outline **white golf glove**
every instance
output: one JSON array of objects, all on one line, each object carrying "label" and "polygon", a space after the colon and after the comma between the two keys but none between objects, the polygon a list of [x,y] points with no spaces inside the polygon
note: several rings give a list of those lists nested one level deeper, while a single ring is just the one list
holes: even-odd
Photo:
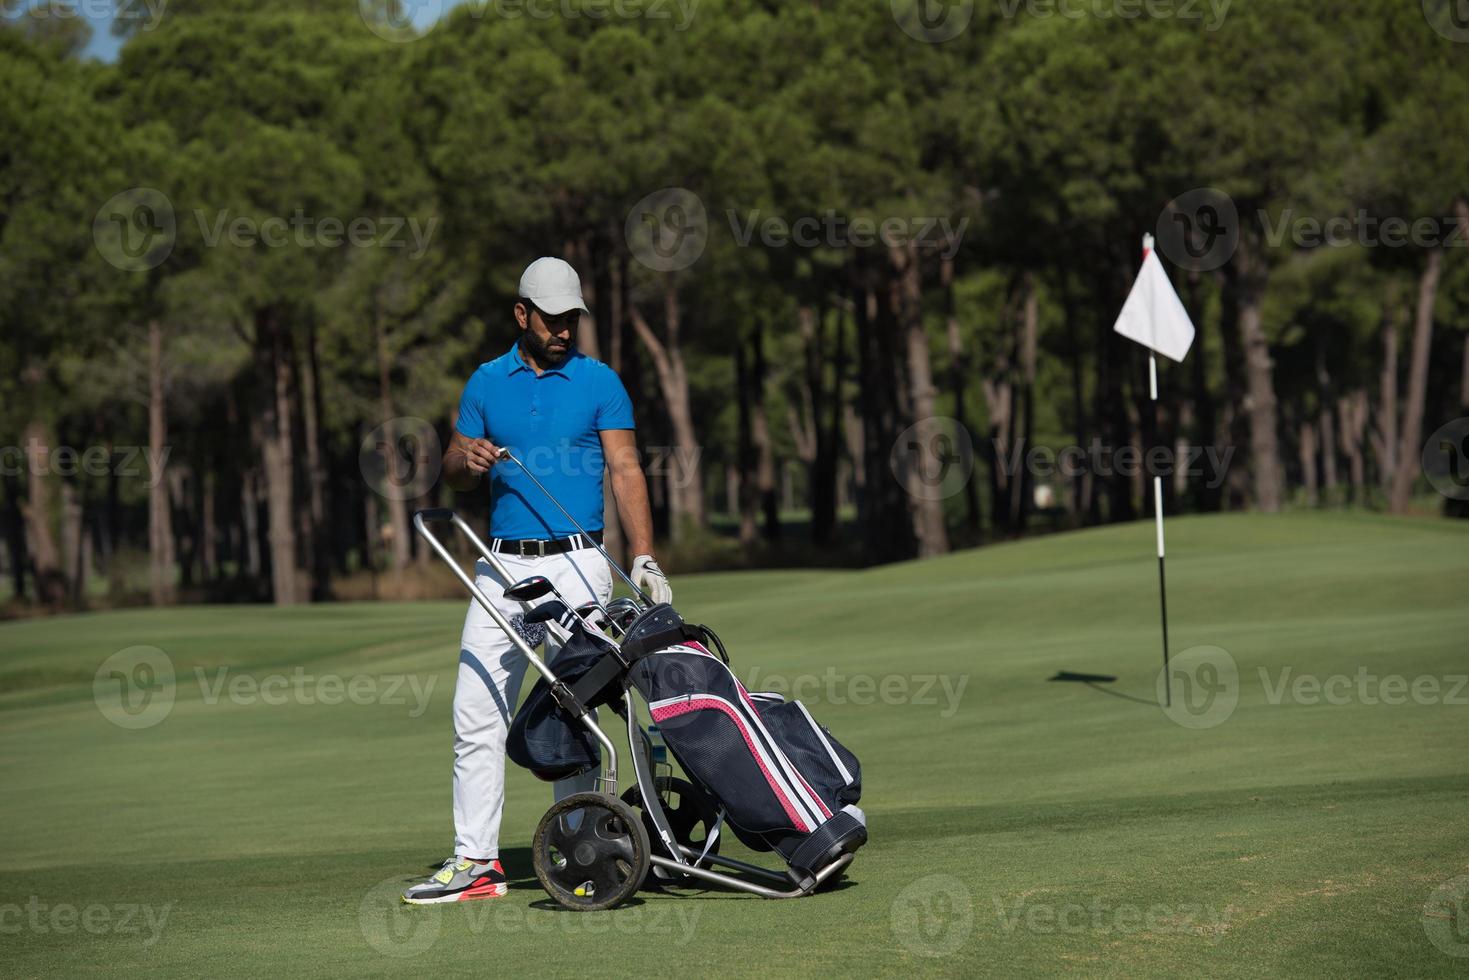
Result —
[{"label": "white golf glove", "polygon": [[635,558],[631,571],[631,577],[634,583],[656,603],[671,603],[672,593],[667,577],[651,555],[640,555]]}]

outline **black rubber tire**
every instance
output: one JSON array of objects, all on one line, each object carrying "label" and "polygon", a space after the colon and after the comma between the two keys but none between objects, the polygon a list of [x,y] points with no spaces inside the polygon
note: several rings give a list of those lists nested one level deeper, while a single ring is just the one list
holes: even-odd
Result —
[{"label": "black rubber tire", "polygon": [[[536,876],[546,893],[562,907],[579,911],[594,911],[614,908],[635,894],[642,885],[649,868],[650,845],[640,814],[621,801],[604,793],[579,793],[555,803],[540,820],[533,841],[533,864]],[[583,815],[574,829],[565,817],[579,809]],[[590,894],[576,894],[585,883],[593,884]]]},{"label": "black rubber tire", "polygon": [[[682,845],[703,851],[709,830],[716,824],[719,809],[712,797],[688,781],[678,777],[660,776],[655,779],[655,788],[663,802],[664,810],[676,839]],[[640,787],[634,785],[622,794],[622,802],[638,810],[646,833],[650,841],[659,841],[659,853],[664,850],[652,819],[643,807]],[[660,883],[685,880],[690,877],[662,868],[654,868],[653,873],[646,881],[650,887]],[[719,854],[720,839],[716,839],[708,851],[712,854]],[[695,838],[694,831],[702,824],[705,837]],[[668,805],[671,798],[677,800],[673,806]]]}]

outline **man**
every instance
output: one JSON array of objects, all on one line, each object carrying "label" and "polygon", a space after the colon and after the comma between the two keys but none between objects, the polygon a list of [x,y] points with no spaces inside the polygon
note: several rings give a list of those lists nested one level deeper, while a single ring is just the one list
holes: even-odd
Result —
[{"label": "man", "polygon": [[[619,517],[635,558],[631,576],[656,603],[672,600],[668,582],[653,556],[652,525],[645,478],[637,454],[631,405],[621,381],[609,367],[576,351],[575,336],[585,306],[578,275],[568,263],[555,258],[539,258],[524,271],[514,312],[521,338],[507,353],[479,367],[464,389],[454,433],[442,459],[444,481],[458,492],[472,491],[489,474],[491,547],[512,581],[503,583],[486,561],[476,563],[477,584],[509,619],[524,607],[503,597],[504,587],[530,575],[545,575],[573,608],[593,597],[606,603],[613,589],[609,564],[516,464],[505,461],[511,451],[599,542],[602,535],[604,465],[609,469]],[[428,904],[503,896],[507,883],[497,855],[503,803],[506,737],[527,663],[478,602],[471,601],[464,625],[453,709],[455,756],[453,774],[454,854],[434,876],[403,893],[405,903]],[[556,783],[556,798],[595,788],[594,775]]]}]

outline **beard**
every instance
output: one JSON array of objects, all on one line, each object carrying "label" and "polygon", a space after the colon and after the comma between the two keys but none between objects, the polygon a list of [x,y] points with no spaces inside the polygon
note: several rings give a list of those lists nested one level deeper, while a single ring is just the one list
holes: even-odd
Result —
[{"label": "beard", "polygon": [[536,361],[545,366],[558,366],[568,358],[573,346],[572,342],[568,339],[564,347],[552,346],[553,342],[560,343],[557,339],[552,337],[542,338],[538,336],[531,330],[527,329],[522,335],[523,341]]}]

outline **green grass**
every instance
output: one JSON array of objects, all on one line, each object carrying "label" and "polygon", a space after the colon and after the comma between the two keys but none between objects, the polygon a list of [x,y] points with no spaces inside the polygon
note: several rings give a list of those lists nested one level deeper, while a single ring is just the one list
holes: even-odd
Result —
[{"label": "green grass", "polygon": [[[1469,689],[1443,704],[1467,662],[1469,527],[1336,513],[1181,519],[1169,525],[1173,650],[1208,644],[1226,649],[1238,669],[1237,708],[1213,728],[1178,725],[1152,701],[1160,662],[1151,526],[1142,524],[1062,535],[880,570],[674,576],[681,609],[721,631],[741,677],[756,687],[792,685],[862,760],[871,836],[843,887],[804,901],[768,902],[723,892],[644,893],[637,904],[600,914],[553,911],[532,878],[526,846],[550,793],[525,772],[512,770],[503,841],[513,889],[504,901],[404,910],[394,893],[445,856],[451,844],[449,714],[461,603],[145,610],[13,623],[0,628],[0,781],[5,845],[0,850],[0,951],[7,975],[226,974],[309,976],[500,973],[609,976],[677,970],[691,975],[1068,974],[1260,976],[1462,976],[1466,963],[1433,945],[1424,922],[1469,948],[1469,927],[1424,908],[1436,887],[1468,873]],[[138,643],[165,650],[177,673],[176,702],[161,724],[130,731],[108,722],[93,697],[93,676],[109,654]],[[231,676],[411,677],[394,704],[263,703],[201,694],[196,668],[213,684],[221,667]],[[1294,678],[1356,677],[1359,671],[1441,680],[1439,703],[1367,704],[1354,685],[1342,704],[1293,696]],[[1112,684],[1051,683],[1058,670],[1116,674]],[[1286,695],[1271,698],[1288,666]]]}]

